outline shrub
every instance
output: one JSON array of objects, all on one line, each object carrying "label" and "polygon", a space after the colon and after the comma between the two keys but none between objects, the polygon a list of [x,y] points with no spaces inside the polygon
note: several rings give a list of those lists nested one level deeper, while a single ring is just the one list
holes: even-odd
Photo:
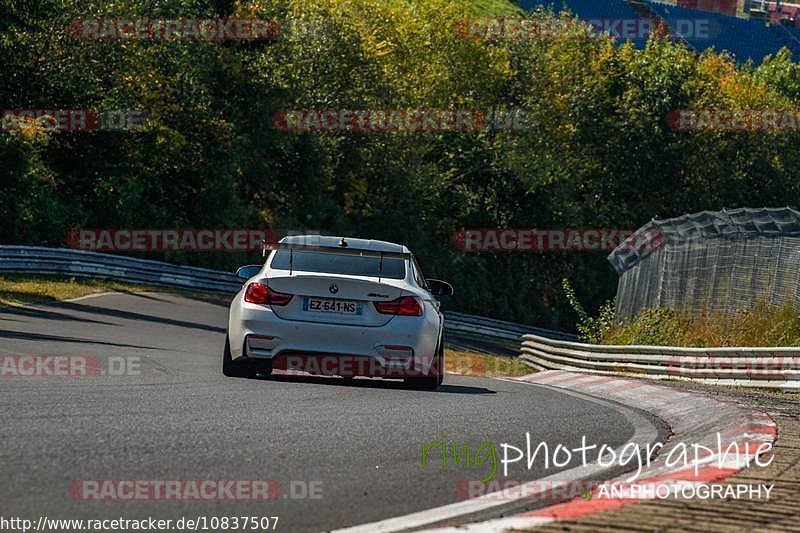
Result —
[{"label": "shrub", "polygon": [[732,314],[706,313],[696,316],[689,316],[664,308],[652,308],[643,310],[631,322],[608,329],[604,333],[601,340],[603,344],[682,346],[689,347],[729,347],[742,346],[746,347],[769,346],[800,346],[800,312],[791,306],[777,307],[759,303],[751,309],[742,310]]}]

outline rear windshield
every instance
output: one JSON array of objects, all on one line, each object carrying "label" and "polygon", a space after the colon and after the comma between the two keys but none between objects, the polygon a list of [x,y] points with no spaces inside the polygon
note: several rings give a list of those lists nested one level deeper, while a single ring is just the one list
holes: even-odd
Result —
[{"label": "rear windshield", "polygon": [[373,277],[381,277],[393,279],[405,279],[405,260],[396,258],[384,258],[381,265],[381,259],[377,257],[368,257],[331,253],[296,251],[278,250],[271,261],[271,269],[290,270],[290,255],[292,255],[292,270],[299,271]]}]

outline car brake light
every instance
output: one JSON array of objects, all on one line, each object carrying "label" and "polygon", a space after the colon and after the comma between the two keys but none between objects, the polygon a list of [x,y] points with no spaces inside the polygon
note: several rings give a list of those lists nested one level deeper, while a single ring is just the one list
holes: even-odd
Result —
[{"label": "car brake light", "polygon": [[246,290],[244,298],[246,302],[258,304],[266,304],[279,306],[283,306],[289,303],[293,297],[293,295],[277,292],[271,289],[265,284],[253,282],[249,284]]},{"label": "car brake light", "polygon": [[404,296],[391,301],[381,302],[373,302],[377,311],[382,314],[388,314],[408,316],[422,316],[423,312],[423,307],[419,298],[411,296]]}]

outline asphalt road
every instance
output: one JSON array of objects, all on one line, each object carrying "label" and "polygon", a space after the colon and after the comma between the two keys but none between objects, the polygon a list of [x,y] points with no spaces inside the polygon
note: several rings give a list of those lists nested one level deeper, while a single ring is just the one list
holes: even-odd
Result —
[{"label": "asphalt road", "polygon": [[[169,294],[114,295],[0,313],[0,355],[80,355],[96,357],[104,369],[114,356],[139,365],[130,375],[82,377],[0,377],[0,515],[35,518],[172,518],[206,516],[279,516],[278,531],[320,531],[375,521],[457,501],[456,482],[485,476],[488,464],[473,470],[451,466],[445,470],[433,459],[426,469],[421,466],[421,444],[443,440],[476,448],[486,442],[524,446],[526,430],[538,442],[577,447],[583,434],[588,441],[618,446],[630,439],[635,428],[615,409],[541,387],[497,380],[448,376],[438,392],[413,391],[395,382],[358,380],[351,386],[336,378],[287,377],[267,379],[235,379],[222,376],[219,365],[228,308],[218,303],[196,301]],[[226,479],[270,479],[279,481],[288,497],[266,502],[218,501],[81,501],[69,496],[71,482],[84,479]],[[538,462],[533,469],[513,468],[508,477],[531,480],[555,473]],[[303,482],[321,483],[321,499],[292,499],[289,486],[301,497]]]}]

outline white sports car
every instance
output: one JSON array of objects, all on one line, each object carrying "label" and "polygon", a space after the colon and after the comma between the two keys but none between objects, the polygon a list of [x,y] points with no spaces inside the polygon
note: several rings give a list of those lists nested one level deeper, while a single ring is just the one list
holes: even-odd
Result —
[{"label": "white sports car", "polygon": [[286,237],[276,244],[265,246],[266,264],[241,267],[236,274],[247,280],[230,306],[227,338],[221,367],[226,376],[242,377],[271,373],[273,368],[327,375],[401,378],[414,387],[434,389],[442,383],[444,368],[442,335],[443,318],[437,297],[453,294],[452,286],[442,281],[425,279],[415,258],[405,246],[381,241],[315,235]]}]

